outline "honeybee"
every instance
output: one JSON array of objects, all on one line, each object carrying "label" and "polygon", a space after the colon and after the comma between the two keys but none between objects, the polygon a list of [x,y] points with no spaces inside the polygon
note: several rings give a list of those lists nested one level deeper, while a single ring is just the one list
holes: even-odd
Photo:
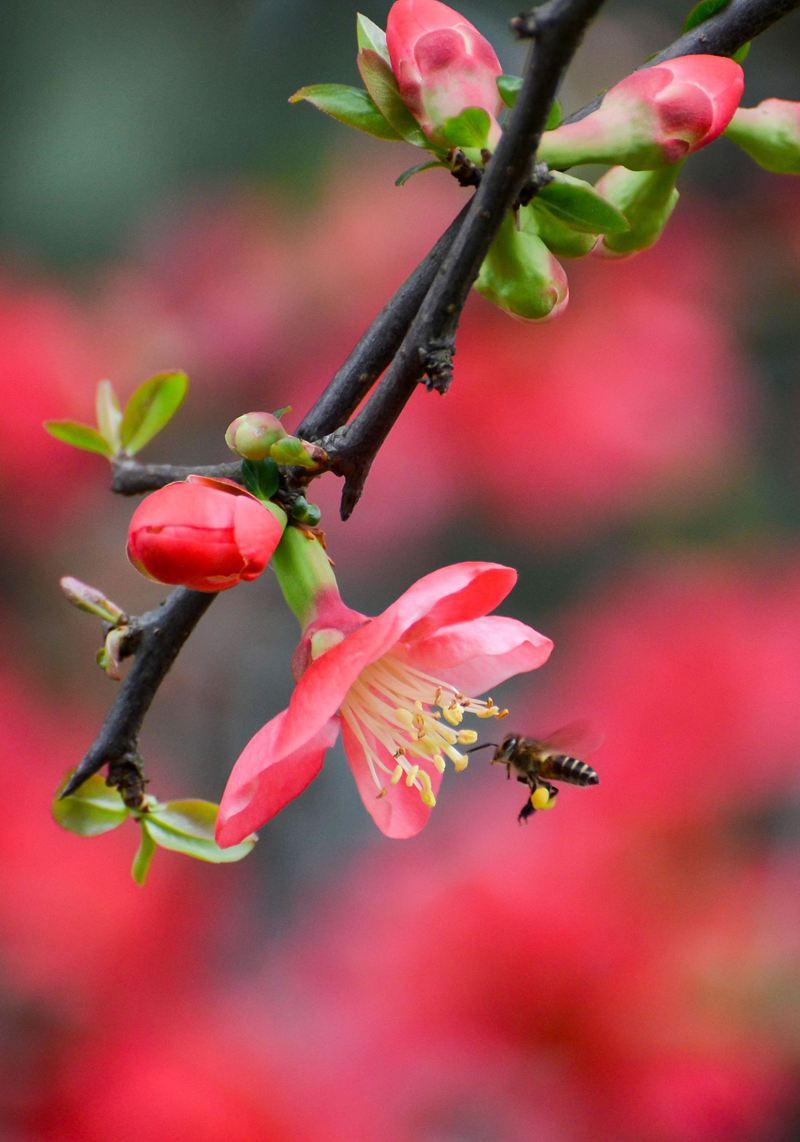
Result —
[{"label": "honeybee", "polygon": [[558,781],[581,786],[597,785],[600,777],[592,767],[569,752],[567,742],[579,739],[583,742],[582,752],[589,752],[601,743],[597,736],[588,741],[586,723],[581,722],[565,727],[542,740],[515,734],[508,734],[499,745],[495,745],[495,753],[491,760],[492,764],[505,764],[509,779],[513,770],[518,781],[529,786],[530,792],[517,818],[521,822],[526,821],[538,810],[552,808],[559,791],[551,782]]}]

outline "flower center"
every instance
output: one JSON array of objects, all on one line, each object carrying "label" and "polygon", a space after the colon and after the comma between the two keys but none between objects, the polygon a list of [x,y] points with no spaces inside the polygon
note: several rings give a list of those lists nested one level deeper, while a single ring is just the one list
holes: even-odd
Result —
[{"label": "flower center", "polygon": [[459,728],[466,714],[472,714],[479,718],[503,718],[509,713],[488,698],[484,701],[468,697],[442,681],[389,654],[364,669],[348,692],[340,712],[362,747],[379,797],[385,796],[391,787],[404,779],[407,787],[416,789],[425,805],[432,807],[437,803],[432,787],[431,768],[443,774],[448,757],[457,773],[466,769],[469,757],[456,746],[474,744],[478,735],[474,730]]}]

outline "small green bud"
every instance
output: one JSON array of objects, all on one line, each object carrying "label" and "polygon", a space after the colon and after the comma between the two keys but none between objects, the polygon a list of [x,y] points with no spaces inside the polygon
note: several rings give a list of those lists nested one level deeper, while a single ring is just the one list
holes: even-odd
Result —
[{"label": "small green bud", "polygon": [[675,183],[683,163],[678,163],[672,166],[655,170],[633,171],[621,166],[613,167],[598,180],[596,187],[599,193],[624,214],[631,228],[621,233],[603,235],[595,253],[611,257],[623,257],[651,247],[660,237],[677,204],[679,196]]},{"label": "small green bud", "polygon": [[318,468],[318,462],[312,453],[311,447],[296,437],[284,434],[282,438],[272,445],[270,452],[271,457],[276,463],[286,466],[297,466],[312,469]]},{"label": "small green bud", "polygon": [[319,523],[321,519],[321,510],[319,506],[306,500],[304,496],[298,496],[292,506],[291,515],[294,520],[310,527],[316,527]]},{"label": "small green bud", "polygon": [[252,412],[238,417],[229,426],[225,435],[226,445],[234,452],[245,459],[259,461],[269,457],[272,446],[287,434],[277,415],[267,412]]},{"label": "small green bud", "polygon": [[118,605],[103,595],[101,591],[71,576],[65,576],[60,579],[60,586],[68,601],[81,610],[94,615],[109,623],[116,624],[125,619],[125,613]]},{"label": "small green bud", "polygon": [[769,98],[752,108],[741,108],[736,112],[724,134],[740,147],[763,168],[773,173],[800,175],[800,102]]},{"label": "small green bud", "polygon": [[558,316],[568,303],[568,283],[564,270],[538,235],[516,230],[511,214],[505,218],[484,261],[474,288],[483,296],[511,315],[527,320],[543,320]]}]

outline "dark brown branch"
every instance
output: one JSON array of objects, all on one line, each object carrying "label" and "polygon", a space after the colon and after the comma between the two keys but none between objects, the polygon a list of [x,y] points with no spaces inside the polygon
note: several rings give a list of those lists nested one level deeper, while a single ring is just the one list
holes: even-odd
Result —
[{"label": "dark brown branch", "polygon": [[407,332],[443,261],[452,247],[468,209],[468,203],[456,217],[425,258],[400,287],[369,327],[297,429],[297,435],[304,439],[317,440],[345,423],[394,357]]},{"label": "dark brown branch", "polygon": [[216,593],[196,592],[182,587],[176,589],[160,607],[134,620],[126,649],[126,655],[135,654],[135,662],[125,679],[96,739],[71,777],[60,796],[66,797],[77,789],[82,782],[108,764],[113,783],[131,787],[130,799],[135,799],[138,773],[141,786],[141,765],[138,753],[138,738],[144,718],[164,678],[189,635],[216,597]]},{"label": "dark brown branch", "polygon": [[451,377],[455,332],[466,299],[500,223],[530,175],[533,159],[563,72],[576,49],[587,25],[604,0],[551,0],[535,11],[529,30],[533,42],[519,96],[494,155],[471,202],[462,226],[389,370],[367,405],[351,424],[326,439],[324,445],[333,458],[335,469],[346,478],[340,514],[346,519],[357,503],[373,459],[422,376],[427,373],[436,389],[445,392]]},{"label": "dark brown branch", "polygon": [[217,478],[226,478],[241,482],[241,460],[212,465],[197,466],[158,464],[141,464],[133,458],[119,457],[112,460],[112,477],[111,490],[117,494],[127,496],[138,495],[158,489],[172,482],[185,480],[187,476],[194,474]]}]

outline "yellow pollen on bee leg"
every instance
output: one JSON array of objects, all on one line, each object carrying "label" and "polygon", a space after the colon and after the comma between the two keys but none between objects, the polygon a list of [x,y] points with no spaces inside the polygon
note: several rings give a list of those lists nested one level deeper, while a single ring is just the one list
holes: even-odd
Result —
[{"label": "yellow pollen on bee leg", "polygon": [[557,798],[556,794],[551,794],[548,801],[546,805],[543,806],[543,809],[548,810],[554,808],[557,802]]},{"label": "yellow pollen on bee leg", "polygon": [[538,786],[533,792],[530,799],[532,807],[537,810],[542,810],[547,808],[550,800],[550,791],[543,786]]}]

